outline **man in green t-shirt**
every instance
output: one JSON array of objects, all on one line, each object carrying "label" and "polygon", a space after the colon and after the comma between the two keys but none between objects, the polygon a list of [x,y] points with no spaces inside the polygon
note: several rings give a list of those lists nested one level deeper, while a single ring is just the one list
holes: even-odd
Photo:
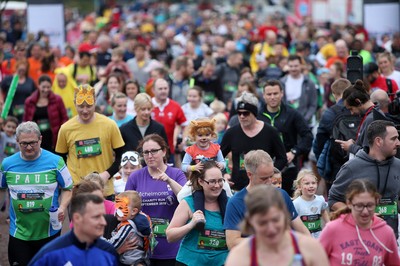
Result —
[{"label": "man in green t-shirt", "polygon": [[[61,157],[41,148],[42,137],[39,128],[35,122],[24,122],[17,127],[16,132],[17,142],[20,148],[20,152],[4,159],[1,167],[0,184],[0,188],[8,188],[10,197],[10,222],[8,256],[10,265],[27,265],[34,255],[47,243],[60,235],[61,229],[50,223],[50,208],[55,207],[58,212],[58,221],[62,222],[65,216],[65,212],[70,201],[73,182],[69,171]],[[61,195],[61,203],[58,202]]]}]

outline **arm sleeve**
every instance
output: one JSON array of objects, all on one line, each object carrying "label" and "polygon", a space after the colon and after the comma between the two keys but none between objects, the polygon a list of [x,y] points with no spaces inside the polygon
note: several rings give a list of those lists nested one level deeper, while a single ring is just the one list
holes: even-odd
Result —
[{"label": "arm sleeve", "polygon": [[113,163],[106,171],[110,174],[110,178],[111,178],[115,175],[114,174],[118,172],[121,160],[121,158],[123,151],[123,147],[118,148],[114,149],[115,155],[115,159]]},{"label": "arm sleeve", "polygon": [[300,137],[295,146],[296,150],[301,154],[303,154],[307,155],[309,152],[312,145],[313,136],[311,130],[308,126],[307,123],[303,117],[297,112],[296,111],[296,116],[295,123],[296,131]]},{"label": "arm sleeve", "polygon": [[221,142],[221,151],[223,156],[226,157],[229,152],[231,152],[231,140],[230,138],[232,129],[228,129],[224,135]]},{"label": "arm sleeve", "polygon": [[187,153],[185,153],[184,158],[183,157],[181,168],[183,172],[187,172],[188,167],[189,167],[192,160],[192,157]]},{"label": "arm sleeve", "polygon": [[327,109],[323,114],[320,121],[315,139],[315,143],[316,143],[314,150],[313,150],[317,159],[318,159],[322,151],[327,140],[329,141],[332,130],[333,125],[332,124],[334,120],[334,113],[331,109]]},{"label": "arm sleeve", "polygon": [[221,150],[219,150],[217,154],[217,162],[222,163],[225,165],[225,158],[224,158]]},{"label": "arm sleeve", "polygon": [[227,230],[240,230],[239,227],[240,222],[241,222],[244,217],[244,211],[241,212],[238,207],[240,205],[234,198],[230,198],[228,202],[224,219],[224,229]]},{"label": "arm sleeve", "polygon": [[347,186],[351,183],[352,179],[352,171],[351,171],[346,163],[341,167],[331,188],[329,191],[328,200],[328,204],[330,208],[337,202],[345,202],[344,192],[346,191]]},{"label": "arm sleeve", "polygon": [[274,153],[270,155],[275,158],[274,165],[280,170],[281,170],[286,166],[287,162],[287,158],[285,149],[284,145],[279,136],[279,134],[277,130],[271,126],[270,139],[272,143],[273,152]]},{"label": "arm sleeve", "polygon": [[115,249],[118,249],[124,242],[128,237],[131,231],[132,233],[133,229],[130,225],[125,225],[120,228],[116,234],[109,239],[107,241],[114,246]]},{"label": "arm sleeve", "polygon": [[304,118],[305,118],[306,121],[310,121],[312,117],[315,113],[317,109],[317,90],[315,89],[315,85],[310,79],[308,82],[309,90],[306,91],[310,94],[308,96],[309,100],[308,104],[307,111]]}]

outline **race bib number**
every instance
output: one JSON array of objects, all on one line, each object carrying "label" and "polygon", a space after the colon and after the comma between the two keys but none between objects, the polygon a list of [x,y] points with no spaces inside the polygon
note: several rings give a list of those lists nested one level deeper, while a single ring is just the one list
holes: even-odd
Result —
[{"label": "race bib number", "polygon": [[229,92],[233,92],[237,91],[237,86],[236,86],[232,84],[225,84],[224,89],[224,91]]},{"label": "race bib number", "polygon": [[166,237],[166,230],[169,224],[169,220],[168,219],[158,218],[151,218],[151,220],[153,228],[153,233],[155,237]]},{"label": "race bib number", "polygon": [[245,154],[243,153],[240,154],[239,165],[240,166],[239,170],[243,171],[247,170],[245,168],[244,162],[244,158]]},{"label": "race bib number", "polygon": [[18,117],[19,116],[23,115],[24,113],[24,105],[15,105],[13,111],[13,115]]},{"label": "race bib number", "polygon": [[39,126],[40,131],[42,131],[42,132],[50,129],[50,123],[48,119],[39,119],[41,120],[37,120],[38,128]]},{"label": "race bib number", "polygon": [[78,158],[83,158],[92,157],[96,156],[101,155],[102,151],[101,149],[100,138],[91,138],[93,139],[81,140],[75,142],[76,150],[76,154]]},{"label": "race bib number", "polygon": [[203,100],[204,98],[204,102],[210,102],[214,101],[215,97],[215,94],[212,92],[205,92],[204,95]]},{"label": "race bib number", "polygon": [[16,143],[12,143],[8,142],[8,144],[7,142],[4,148],[4,154],[8,155],[6,156],[10,156],[14,154],[15,154],[16,150]]},{"label": "race bib number", "polygon": [[23,213],[38,212],[42,212],[44,211],[44,207],[42,203],[43,197],[44,197],[44,193],[18,193],[17,196],[17,200],[15,200],[17,207],[18,211],[22,212]]},{"label": "race bib number", "polygon": [[321,231],[321,215],[319,214],[316,214],[312,215],[304,215],[300,217],[302,221],[309,231],[312,233],[316,232]]},{"label": "race bib number", "polygon": [[375,210],[375,214],[376,213],[383,216],[391,216],[398,217],[397,215],[398,211],[397,204],[397,200],[393,200],[389,198],[381,198],[378,205]]},{"label": "race bib number", "polygon": [[227,248],[226,240],[225,231],[207,230],[203,231],[205,232],[199,232],[199,234],[197,246],[198,249],[209,250],[226,250]]}]

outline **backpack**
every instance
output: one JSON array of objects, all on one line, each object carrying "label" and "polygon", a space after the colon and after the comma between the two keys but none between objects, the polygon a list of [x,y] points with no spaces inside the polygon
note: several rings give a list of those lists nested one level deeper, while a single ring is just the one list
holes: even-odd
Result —
[{"label": "backpack", "polygon": [[335,105],[332,108],[336,115],[333,124],[331,139],[331,148],[330,152],[331,162],[336,163],[343,165],[349,158],[348,153],[342,149],[340,144],[336,143],[335,140],[347,140],[351,139],[356,140],[359,127],[361,123],[362,119],[362,115],[353,115],[343,106],[339,106]]},{"label": "backpack", "polygon": [[317,163],[318,165],[318,171],[321,176],[326,180],[332,182],[335,178],[338,171],[343,164],[348,161],[349,157],[348,153],[342,149],[340,144],[335,142],[335,140],[347,140],[351,139],[356,140],[358,129],[362,120],[362,115],[353,115],[343,106],[335,105],[330,108],[335,114],[335,118],[332,124],[333,125],[330,139],[326,141],[330,143],[325,143],[323,152],[324,156],[321,154],[319,159]]}]

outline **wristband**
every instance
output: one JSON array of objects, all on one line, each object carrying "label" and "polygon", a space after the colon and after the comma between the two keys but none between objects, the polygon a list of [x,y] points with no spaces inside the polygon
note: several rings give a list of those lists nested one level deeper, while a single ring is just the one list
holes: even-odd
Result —
[{"label": "wristband", "polygon": [[192,165],[191,167],[191,171],[194,172],[196,170],[195,165]]}]

